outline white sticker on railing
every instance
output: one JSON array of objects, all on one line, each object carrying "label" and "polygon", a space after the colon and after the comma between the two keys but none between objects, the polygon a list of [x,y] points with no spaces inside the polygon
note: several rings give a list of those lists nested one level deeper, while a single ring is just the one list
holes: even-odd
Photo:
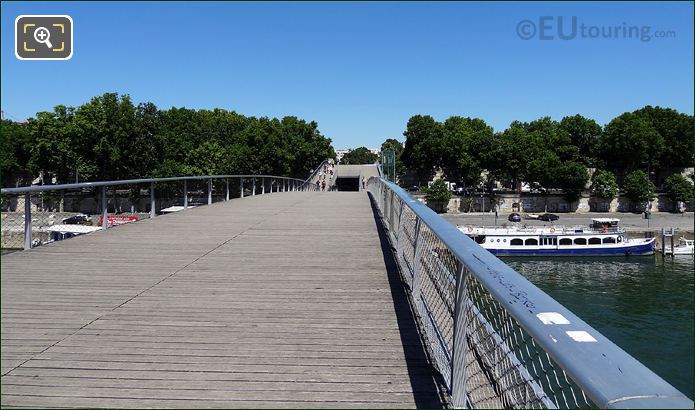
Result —
[{"label": "white sticker on railing", "polygon": [[597,340],[588,333],[585,331],[566,331],[566,334],[574,340],[578,342],[597,342]]},{"label": "white sticker on railing", "polygon": [[550,324],[571,324],[562,314],[555,312],[543,312],[537,314],[538,319],[540,319],[542,323],[547,325]]}]

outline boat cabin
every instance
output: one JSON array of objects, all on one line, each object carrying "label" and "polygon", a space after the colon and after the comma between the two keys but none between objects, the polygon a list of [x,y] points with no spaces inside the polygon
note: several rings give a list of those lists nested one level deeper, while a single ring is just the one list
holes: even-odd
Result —
[{"label": "boat cabin", "polygon": [[591,227],[597,230],[606,229],[604,228],[613,229],[617,229],[620,219],[614,218],[593,218]]}]

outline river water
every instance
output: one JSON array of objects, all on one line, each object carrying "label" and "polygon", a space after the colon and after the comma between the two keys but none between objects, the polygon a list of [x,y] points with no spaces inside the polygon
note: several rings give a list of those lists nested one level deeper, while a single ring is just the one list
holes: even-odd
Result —
[{"label": "river water", "polygon": [[689,397],[694,398],[694,350],[693,339],[694,261],[692,256],[681,256],[674,258],[664,258],[660,256],[646,257],[614,258],[501,258],[507,263],[533,283]]}]

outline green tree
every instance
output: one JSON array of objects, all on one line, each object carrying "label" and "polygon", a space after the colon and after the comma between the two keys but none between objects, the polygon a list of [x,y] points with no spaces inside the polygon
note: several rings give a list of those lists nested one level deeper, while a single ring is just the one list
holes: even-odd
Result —
[{"label": "green tree", "polygon": [[387,150],[393,150],[395,153],[397,158],[401,153],[402,153],[404,148],[402,143],[396,139],[392,138],[388,138],[382,143],[381,148],[382,151]]},{"label": "green tree", "polygon": [[344,155],[341,160],[341,163],[347,165],[372,164],[376,162],[379,158],[378,154],[374,154],[365,147],[359,147],[353,150],[352,150]]},{"label": "green tree", "polygon": [[679,173],[675,173],[665,179],[664,189],[670,199],[674,202],[674,206],[677,207],[679,202],[688,202],[693,200],[693,184],[686,177]]},{"label": "green tree", "polygon": [[29,163],[31,146],[30,131],[27,125],[18,123],[8,120],[2,120],[0,124],[0,158],[0,174],[3,187],[10,187],[31,182],[32,177],[31,173],[25,165]]},{"label": "green tree", "polygon": [[30,132],[31,148],[29,167],[37,173],[43,173],[45,183],[51,183],[51,178],[55,177],[57,183],[73,182],[80,176],[81,180],[87,179],[94,175],[97,168],[90,156],[90,144],[85,135],[84,130],[77,119],[74,108],[60,105],[55,107],[53,112],[38,112],[35,118],[29,119],[27,126]]},{"label": "green tree", "polygon": [[580,161],[586,165],[595,165],[594,157],[596,149],[596,145],[601,136],[602,130],[599,124],[592,119],[588,119],[578,114],[573,116],[567,116],[562,119],[559,124],[560,131],[568,137],[571,144],[577,147]]},{"label": "green tree", "polygon": [[557,175],[557,184],[563,192],[565,197],[568,202],[572,203],[578,200],[581,196],[582,191],[584,190],[589,177],[585,166],[581,163],[568,161],[562,164]]},{"label": "green tree", "polygon": [[623,185],[623,189],[626,197],[632,201],[635,206],[639,205],[652,200],[655,198],[655,187],[645,172],[641,170],[635,170],[626,176]]},{"label": "green tree", "polygon": [[441,146],[440,161],[439,165],[442,169],[446,178],[451,182],[471,186],[477,185],[481,180],[482,164],[479,149],[479,143],[491,139],[493,135],[493,129],[480,119],[454,116],[447,119],[443,124],[443,136]]},{"label": "green tree", "polygon": [[452,195],[445,181],[441,178],[437,178],[425,191],[426,195],[425,198],[428,203],[448,204],[449,200],[451,199]]},{"label": "green tree", "polygon": [[139,134],[136,122],[136,108],[128,95],[120,96],[116,93],[106,93],[92,99],[78,108],[75,114],[75,119],[83,137],[83,141],[91,150],[90,156],[97,168],[96,178],[102,180],[113,180],[146,176],[151,167],[151,163],[143,164],[144,157],[140,153],[151,151],[148,145],[154,143],[154,139]]},{"label": "green tree", "polygon": [[694,140],[693,127],[694,117],[681,113],[669,108],[653,107],[648,105],[632,113],[648,122],[652,127],[663,139],[664,145],[659,162],[660,166],[673,167],[689,167],[693,166],[691,155],[694,150]]},{"label": "green tree", "polygon": [[611,167],[622,167],[631,170],[645,168],[649,170],[658,164],[665,145],[664,139],[647,120],[633,113],[624,113],[611,121],[605,128],[600,144],[600,152],[607,165]]},{"label": "green tree", "polygon": [[520,188],[522,181],[532,181],[535,176],[531,175],[531,162],[548,155],[548,151],[544,146],[537,133],[528,133],[522,123],[515,121],[506,130],[494,137],[494,142],[489,148],[489,152],[484,161],[486,169],[490,172],[489,180],[505,180],[514,188]]},{"label": "green tree", "polygon": [[597,197],[607,200],[611,200],[617,196],[619,190],[615,176],[612,172],[605,170],[599,170],[594,176],[594,180],[592,184],[592,193]]},{"label": "green tree", "polygon": [[404,150],[402,154],[402,159],[405,165],[411,170],[416,172],[420,180],[428,180],[434,172],[436,167],[441,163],[441,156],[444,131],[441,123],[438,123],[432,116],[415,115],[409,119],[404,136],[406,137]]}]

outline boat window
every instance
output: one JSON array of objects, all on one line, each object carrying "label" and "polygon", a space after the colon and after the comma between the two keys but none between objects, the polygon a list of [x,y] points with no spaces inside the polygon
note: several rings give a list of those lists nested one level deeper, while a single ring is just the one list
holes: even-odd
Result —
[{"label": "boat window", "polygon": [[557,237],[545,237],[541,239],[542,246],[543,245],[557,245]]},{"label": "boat window", "polygon": [[474,239],[476,243],[481,244],[485,242],[485,238],[487,238],[483,235],[481,236],[476,236]]},{"label": "boat window", "polygon": [[615,238],[613,237],[607,237],[603,238],[603,243],[616,243]]},{"label": "boat window", "polygon": [[510,245],[516,246],[520,246],[523,245],[523,240],[518,238],[515,238],[510,241]]},{"label": "boat window", "polygon": [[571,239],[567,238],[561,238],[559,242],[560,245],[571,245],[572,243]]},{"label": "boat window", "polygon": [[586,245],[587,241],[586,242],[586,238],[578,238],[574,239],[574,244],[577,245]]},{"label": "boat window", "polygon": [[590,246],[591,245],[601,244],[601,238],[591,237],[588,242]]},{"label": "boat window", "polygon": [[528,238],[530,239],[526,239],[525,244],[526,245],[538,245],[538,243],[537,239],[533,238]]}]

